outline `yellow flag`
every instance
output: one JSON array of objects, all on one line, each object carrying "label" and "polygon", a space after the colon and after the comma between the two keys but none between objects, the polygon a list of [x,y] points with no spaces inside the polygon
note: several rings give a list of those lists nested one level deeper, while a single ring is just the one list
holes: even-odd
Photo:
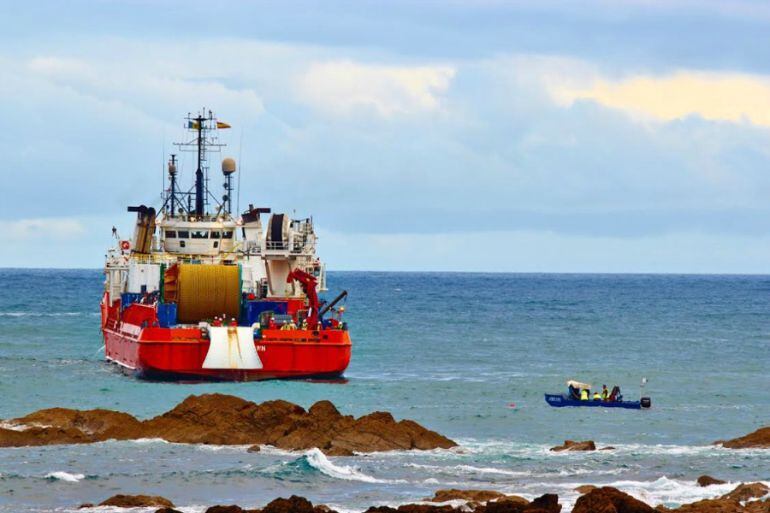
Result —
[{"label": "yellow flag", "polygon": [[219,121],[217,121],[216,124],[217,129],[227,129],[231,128],[231,125],[227,123]]}]

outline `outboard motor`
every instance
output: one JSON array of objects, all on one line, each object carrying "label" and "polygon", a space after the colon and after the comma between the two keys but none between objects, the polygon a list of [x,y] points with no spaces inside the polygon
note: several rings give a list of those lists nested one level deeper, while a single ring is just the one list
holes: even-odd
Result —
[{"label": "outboard motor", "polygon": [[651,398],[649,397],[642,397],[640,401],[641,407],[644,408],[650,408],[651,406]]}]

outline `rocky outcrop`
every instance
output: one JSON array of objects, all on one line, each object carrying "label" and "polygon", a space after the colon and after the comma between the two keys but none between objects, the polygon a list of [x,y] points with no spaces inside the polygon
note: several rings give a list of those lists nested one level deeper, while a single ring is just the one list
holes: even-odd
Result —
[{"label": "rocky outcrop", "polygon": [[668,509],[664,507],[655,508],[660,513],[770,513],[770,503],[766,500],[752,500],[765,497],[770,491],[763,483],[750,483],[740,485],[725,495],[714,499],[707,499],[683,505],[675,509]]},{"label": "rocky outcrop", "polygon": [[77,410],[58,408],[44,410],[7,422],[8,427],[0,428],[0,447],[60,444],[88,443],[112,439],[123,440],[146,438],[160,438],[171,442],[225,445],[269,445],[288,450],[303,450],[316,447],[329,455],[350,455],[356,452],[448,448],[456,446],[455,442],[410,420],[397,421],[388,412],[375,412],[358,418],[341,414],[330,401],[320,401],[307,410],[293,403],[277,400],[258,404],[231,395],[207,394],[198,396],[190,396],[171,410],[159,416],[142,421],[127,414],[108,410]]},{"label": "rocky outcrop", "polygon": [[729,440],[716,442],[727,448],[735,449],[750,448],[770,448],[770,426],[764,427],[744,436]]},{"label": "rocky outcrop", "polygon": [[702,475],[697,478],[697,484],[702,487],[705,487],[713,485],[725,484],[727,482],[720,480],[708,475]]},{"label": "rocky outcrop", "polygon": [[594,485],[582,485],[575,488],[573,489],[582,495],[590,492],[598,488]]},{"label": "rocky outcrop", "polygon": [[450,489],[442,489],[436,491],[433,497],[425,500],[432,502],[447,502],[453,500],[462,500],[470,502],[481,503],[499,499],[506,498],[505,494],[496,491],[486,490],[472,490]]},{"label": "rocky outcrop", "polygon": [[563,445],[557,446],[550,448],[550,451],[558,452],[565,451],[592,451],[596,450],[595,442],[590,440],[586,441],[579,441],[565,440]]},{"label": "rocky outcrop", "polygon": [[727,494],[724,495],[720,498],[728,500],[745,501],[752,499],[761,498],[770,493],[770,489],[762,483],[755,483],[741,484]]},{"label": "rocky outcrop", "polygon": [[[562,505],[558,503],[558,496],[553,494],[546,494],[531,501],[515,496],[505,496],[496,500],[490,501],[485,504],[469,504],[473,513],[560,513]],[[371,507],[364,513],[464,513],[468,512],[468,507],[455,507],[448,505],[412,504],[408,504],[393,508],[386,506]]]},{"label": "rocky outcrop", "polygon": [[99,503],[99,506],[109,506],[127,508],[150,507],[155,507],[174,508],[174,504],[169,500],[163,497],[158,496],[138,495],[129,495],[117,494]]},{"label": "rocky outcrop", "polygon": [[571,513],[653,513],[656,511],[652,507],[637,499],[612,487],[601,487],[590,491],[578,498]]},{"label": "rocky outcrop", "polygon": [[[600,487],[584,486],[585,492],[575,503],[572,513],[770,513],[770,500],[766,500],[770,490],[762,483],[740,484],[730,492],[718,498],[703,500],[672,509],[661,506],[654,508],[635,498],[612,487]],[[386,506],[371,507],[364,513],[469,513],[560,513],[562,508],[556,494],[545,494],[531,501],[515,496],[508,496],[498,492],[486,490],[464,490],[450,489],[436,491],[430,502],[442,502],[459,499],[467,501],[467,505],[457,507],[449,505],[427,504],[407,504],[394,508]],[[261,509],[248,510],[235,505],[209,507],[205,513],[337,513],[328,507],[320,505],[315,506],[303,497],[293,496],[287,499],[278,498]],[[117,495],[99,504],[123,507],[141,507],[162,505],[155,513],[176,513],[170,501],[161,497]]]}]

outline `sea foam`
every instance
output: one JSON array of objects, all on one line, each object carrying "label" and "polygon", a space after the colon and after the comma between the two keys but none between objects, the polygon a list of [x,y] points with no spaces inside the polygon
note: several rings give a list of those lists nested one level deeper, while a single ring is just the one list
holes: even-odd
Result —
[{"label": "sea foam", "polygon": [[303,457],[309,465],[327,476],[339,479],[372,483],[380,483],[384,481],[375,478],[364,473],[352,466],[344,465],[336,465],[329,460],[318,448],[314,448],[307,451]]},{"label": "sea foam", "polygon": [[45,476],[46,479],[57,481],[71,482],[75,483],[85,478],[85,475],[77,473],[71,473],[63,471],[55,471],[47,474]]}]

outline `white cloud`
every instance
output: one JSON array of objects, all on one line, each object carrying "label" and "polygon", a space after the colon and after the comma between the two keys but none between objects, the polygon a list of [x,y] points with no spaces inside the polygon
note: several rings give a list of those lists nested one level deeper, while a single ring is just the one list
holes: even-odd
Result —
[{"label": "white cloud", "polygon": [[770,126],[770,77],[735,73],[710,73],[694,71],[681,71],[667,76],[634,76],[620,80],[614,80],[597,76],[591,83],[580,86],[550,84],[550,91],[554,99],[561,104],[568,105],[583,99],[592,100],[609,107],[629,112],[635,115],[665,121],[669,121],[695,115],[710,120],[737,122],[747,122],[762,126]]},{"label": "white cloud", "polygon": [[455,74],[455,68],[446,65],[424,66],[393,66],[364,64],[346,60],[313,63],[299,81],[298,88],[300,99],[319,110],[336,115],[346,115],[358,110],[369,110],[386,119],[398,115],[439,110],[441,102],[441,95],[447,91]]},{"label": "white cloud", "polygon": [[44,242],[47,239],[58,240],[56,241],[79,238],[86,233],[86,227],[78,220],[70,218],[38,218],[36,219],[23,219],[7,221],[0,221],[0,232],[13,241],[40,241]]}]

